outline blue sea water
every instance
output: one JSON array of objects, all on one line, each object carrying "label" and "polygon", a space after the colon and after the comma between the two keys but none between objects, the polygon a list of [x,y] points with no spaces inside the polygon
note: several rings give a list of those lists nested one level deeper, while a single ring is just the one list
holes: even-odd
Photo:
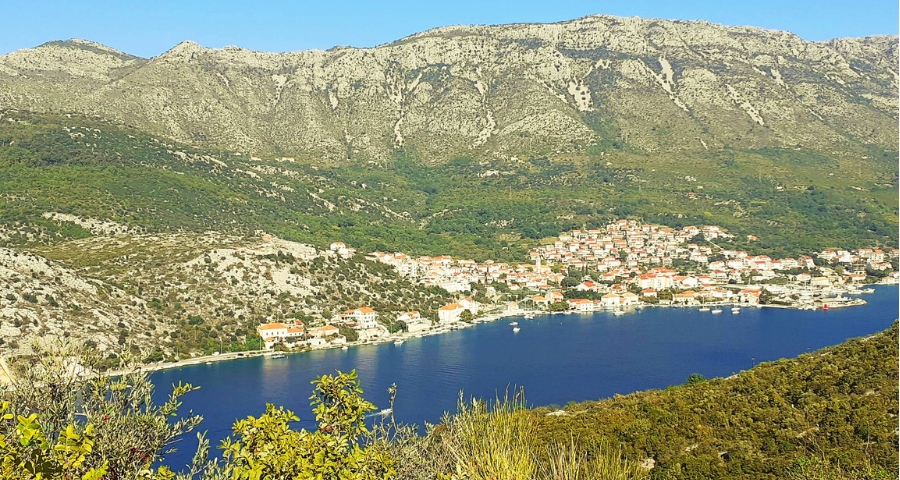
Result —
[{"label": "blue sea water", "polygon": [[[878,286],[874,294],[865,295],[868,305],[827,311],[804,311],[746,307],[736,316],[727,309],[719,316],[695,309],[647,308],[618,317],[604,312],[581,315],[540,316],[532,320],[517,319],[521,332],[513,333],[508,319],[435,336],[409,340],[401,345],[387,344],[296,354],[281,359],[251,358],[156,372],[151,375],[157,387],[157,401],[163,401],[172,384],[184,380],[202,388],[184,397],[183,411],[191,410],[205,417],[200,430],[206,429],[214,447],[229,434],[234,420],[262,413],[267,403],[284,406],[301,416],[300,428],[314,427],[308,399],[312,388],[310,382],[321,374],[357,369],[366,398],[382,409],[388,405],[387,389],[393,382],[399,386],[395,414],[398,420],[411,423],[436,422],[445,411],[454,411],[461,390],[467,396],[492,397],[512,386],[524,387],[529,404],[546,405],[592,400],[683,383],[691,373],[699,373],[709,378],[729,375],[750,368],[752,364],[793,356],[887,329],[898,316],[898,287]],[[189,462],[197,443],[192,436],[177,445],[179,451],[167,457],[164,463],[177,469]]]}]

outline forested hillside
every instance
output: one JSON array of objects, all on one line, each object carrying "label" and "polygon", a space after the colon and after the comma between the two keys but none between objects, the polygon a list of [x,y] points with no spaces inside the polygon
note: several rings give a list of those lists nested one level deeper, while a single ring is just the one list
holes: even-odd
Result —
[{"label": "forested hillside", "polygon": [[359,162],[335,168],[270,156],[254,158],[230,152],[195,148],[102,121],[72,115],[52,116],[4,110],[0,116],[0,242],[7,246],[44,244],[90,236],[90,229],[45,218],[53,212],[119,223],[135,232],[214,231],[248,236],[260,229],[284,238],[324,246],[335,240],[366,250],[404,251],[413,254],[447,254],[484,259],[521,261],[529,246],[569,228],[600,226],[614,218],[635,217],[676,227],[689,224],[719,224],[739,235],[734,246],[745,247],[744,235],[758,236],[753,251],[795,255],[829,247],[854,247],[898,244],[896,154],[874,149],[862,157],[844,160],[810,152],[790,150],[722,150],[689,156],[660,152],[649,166],[645,157],[621,155],[613,161],[600,153],[582,158],[559,156],[530,156],[512,160],[480,161],[461,156],[438,168],[419,162],[414,152],[400,150],[390,166]]}]

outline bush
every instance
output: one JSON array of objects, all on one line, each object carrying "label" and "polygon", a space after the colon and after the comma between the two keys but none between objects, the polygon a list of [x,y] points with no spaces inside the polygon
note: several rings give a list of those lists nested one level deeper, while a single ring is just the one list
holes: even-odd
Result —
[{"label": "bush", "polygon": [[305,478],[374,480],[389,479],[395,474],[391,458],[378,446],[360,444],[360,436],[368,432],[365,423],[365,415],[376,407],[363,399],[355,371],[345,374],[338,371],[336,376],[326,375],[316,380],[311,405],[318,421],[318,431],[292,430],[288,423],[300,420],[290,411],[268,403],[265,414],[258,418],[250,417],[235,423],[233,437],[224,441],[225,474],[232,479],[258,479],[263,478],[282,479]]},{"label": "bush", "polygon": [[[139,474],[151,477],[159,472],[152,471],[152,465],[174,450],[172,446],[180,437],[196,428],[202,418],[195,415],[177,418],[181,397],[196,388],[188,384],[178,384],[163,405],[155,405],[152,401],[153,387],[146,374],[131,370],[114,379],[96,372],[100,358],[87,353],[81,347],[55,346],[38,352],[30,364],[20,365],[11,388],[2,393],[2,411],[0,419],[0,478],[13,480],[38,479],[54,480],[116,478],[136,478]],[[205,449],[206,442],[200,436],[200,449]]]}]

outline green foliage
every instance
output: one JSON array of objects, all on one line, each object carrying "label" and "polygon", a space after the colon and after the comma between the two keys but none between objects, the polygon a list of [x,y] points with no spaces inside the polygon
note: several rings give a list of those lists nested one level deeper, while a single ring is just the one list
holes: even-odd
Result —
[{"label": "green foliage", "polygon": [[359,339],[359,335],[356,330],[344,325],[339,325],[339,331],[340,335],[345,337],[348,342],[354,342]]},{"label": "green foliage", "polygon": [[0,406],[0,420],[6,425],[15,418],[16,422],[15,428],[3,432],[0,438],[0,454],[2,458],[0,465],[0,478],[12,480],[48,479],[66,479],[79,478],[83,480],[98,480],[109,471],[106,462],[97,468],[84,466],[85,460],[92,452],[95,439],[94,424],[89,424],[80,429],[81,435],[75,432],[75,425],[69,424],[65,430],[59,433],[59,438],[53,445],[47,438],[34,412],[27,417],[6,413],[9,408],[9,402],[3,402]]},{"label": "green foliage", "polygon": [[646,391],[597,402],[578,404],[565,408],[568,415],[546,416],[546,409],[537,409],[531,420],[537,422],[541,440],[549,445],[575,437],[581,446],[590,451],[595,443],[610,441],[623,446],[625,457],[637,460],[652,458],[657,463],[650,473],[653,479],[691,479],[742,478],[751,479],[792,478],[801,460],[817,457],[828,466],[817,465],[816,469],[841,473],[837,478],[875,478],[863,473],[881,471],[896,472],[898,465],[898,445],[895,433],[898,407],[898,326],[896,322],[889,330],[870,338],[853,340],[841,345],[793,359],[766,363],[727,379],[714,379],[659,391]]},{"label": "green foliage", "polygon": [[[196,388],[188,384],[175,385],[165,404],[155,405],[152,401],[153,386],[145,374],[132,370],[114,379],[96,372],[97,359],[79,348],[71,346],[54,346],[40,351],[30,364],[19,363],[12,387],[0,392],[0,457],[0,478],[14,480],[83,480],[148,478],[157,478],[153,464],[175,449],[171,447],[180,437],[196,428],[202,418],[189,413],[187,417],[178,418],[181,397]],[[199,472],[202,459],[195,459],[194,472]],[[198,453],[202,453],[206,444],[201,435]]]},{"label": "green foliage", "polygon": [[557,302],[551,303],[548,307],[549,312],[561,312],[569,310],[568,303],[564,301],[559,301],[561,302]]},{"label": "green foliage", "polygon": [[[720,224],[739,236],[728,247],[746,249],[745,233],[759,236],[752,250],[775,255],[794,255],[836,246],[895,245],[898,240],[896,152],[874,150],[852,161],[804,151],[767,149],[754,151],[728,149],[695,154],[690,158],[660,153],[652,157],[607,145],[596,146],[608,153],[602,158],[590,154],[562,159],[530,155],[528,161],[513,163],[462,158],[441,166],[428,165],[412,151],[400,151],[390,166],[351,163],[335,167],[252,160],[225,152],[202,151],[156,139],[135,131],[85,118],[0,112],[7,120],[0,126],[0,191],[0,221],[12,230],[6,245],[89,236],[89,232],[72,224],[51,222],[40,215],[52,211],[113,220],[145,231],[218,230],[246,233],[261,229],[288,239],[321,245],[340,240],[364,250],[403,251],[412,254],[436,254],[518,261],[539,239],[581,226],[596,227],[614,218],[640,217],[649,222],[680,226],[687,224]],[[595,126],[615,137],[615,126]],[[290,196],[272,186],[276,184],[293,190]],[[499,175],[482,176],[488,169],[498,170]]]},{"label": "green foliage", "polygon": [[707,380],[703,375],[696,373],[691,373],[693,374],[689,375],[685,383],[685,385],[692,385],[704,382]]},{"label": "green foliage", "polygon": [[360,445],[360,436],[366,433],[365,414],[375,409],[374,405],[364,400],[355,371],[345,374],[338,371],[336,376],[326,375],[313,382],[315,387],[311,403],[318,422],[318,430],[314,432],[292,430],[288,424],[300,420],[290,411],[267,404],[266,413],[258,418],[250,417],[235,423],[232,437],[223,442],[225,463],[224,470],[231,479],[335,479],[378,480],[391,478],[394,474],[393,462],[388,455],[377,446]]},{"label": "green foliage", "polygon": [[[577,438],[545,447],[540,440],[541,435],[527,408],[521,389],[511,396],[509,392],[491,402],[480,400],[464,401],[461,395],[456,414],[446,414],[439,425],[427,425],[424,437],[417,435],[417,430],[394,422],[375,424],[376,438],[397,462],[397,479],[408,480],[533,480],[639,480],[647,478],[647,474],[636,463],[623,458],[622,452],[605,444],[588,454]],[[392,402],[396,389],[391,388]]]}]

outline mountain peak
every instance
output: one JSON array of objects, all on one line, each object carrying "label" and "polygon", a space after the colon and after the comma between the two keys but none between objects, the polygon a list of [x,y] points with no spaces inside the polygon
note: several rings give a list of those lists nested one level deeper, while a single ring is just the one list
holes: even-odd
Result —
[{"label": "mountain peak", "polygon": [[189,59],[194,54],[207,49],[196,42],[190,40],[186,40],[181,42],[159,56],[156,58],[175,59]]},{"label": "mountain peak", "polygon": [[71,38],[67,40],[60,40],[50,41],[40,45],[34,49],[40,49],[58,47],[68,48],[90,52],[102,55],[110,55],[122,60],[131,60],[140,58],[99,43],[87,40],[75,38]]}]

